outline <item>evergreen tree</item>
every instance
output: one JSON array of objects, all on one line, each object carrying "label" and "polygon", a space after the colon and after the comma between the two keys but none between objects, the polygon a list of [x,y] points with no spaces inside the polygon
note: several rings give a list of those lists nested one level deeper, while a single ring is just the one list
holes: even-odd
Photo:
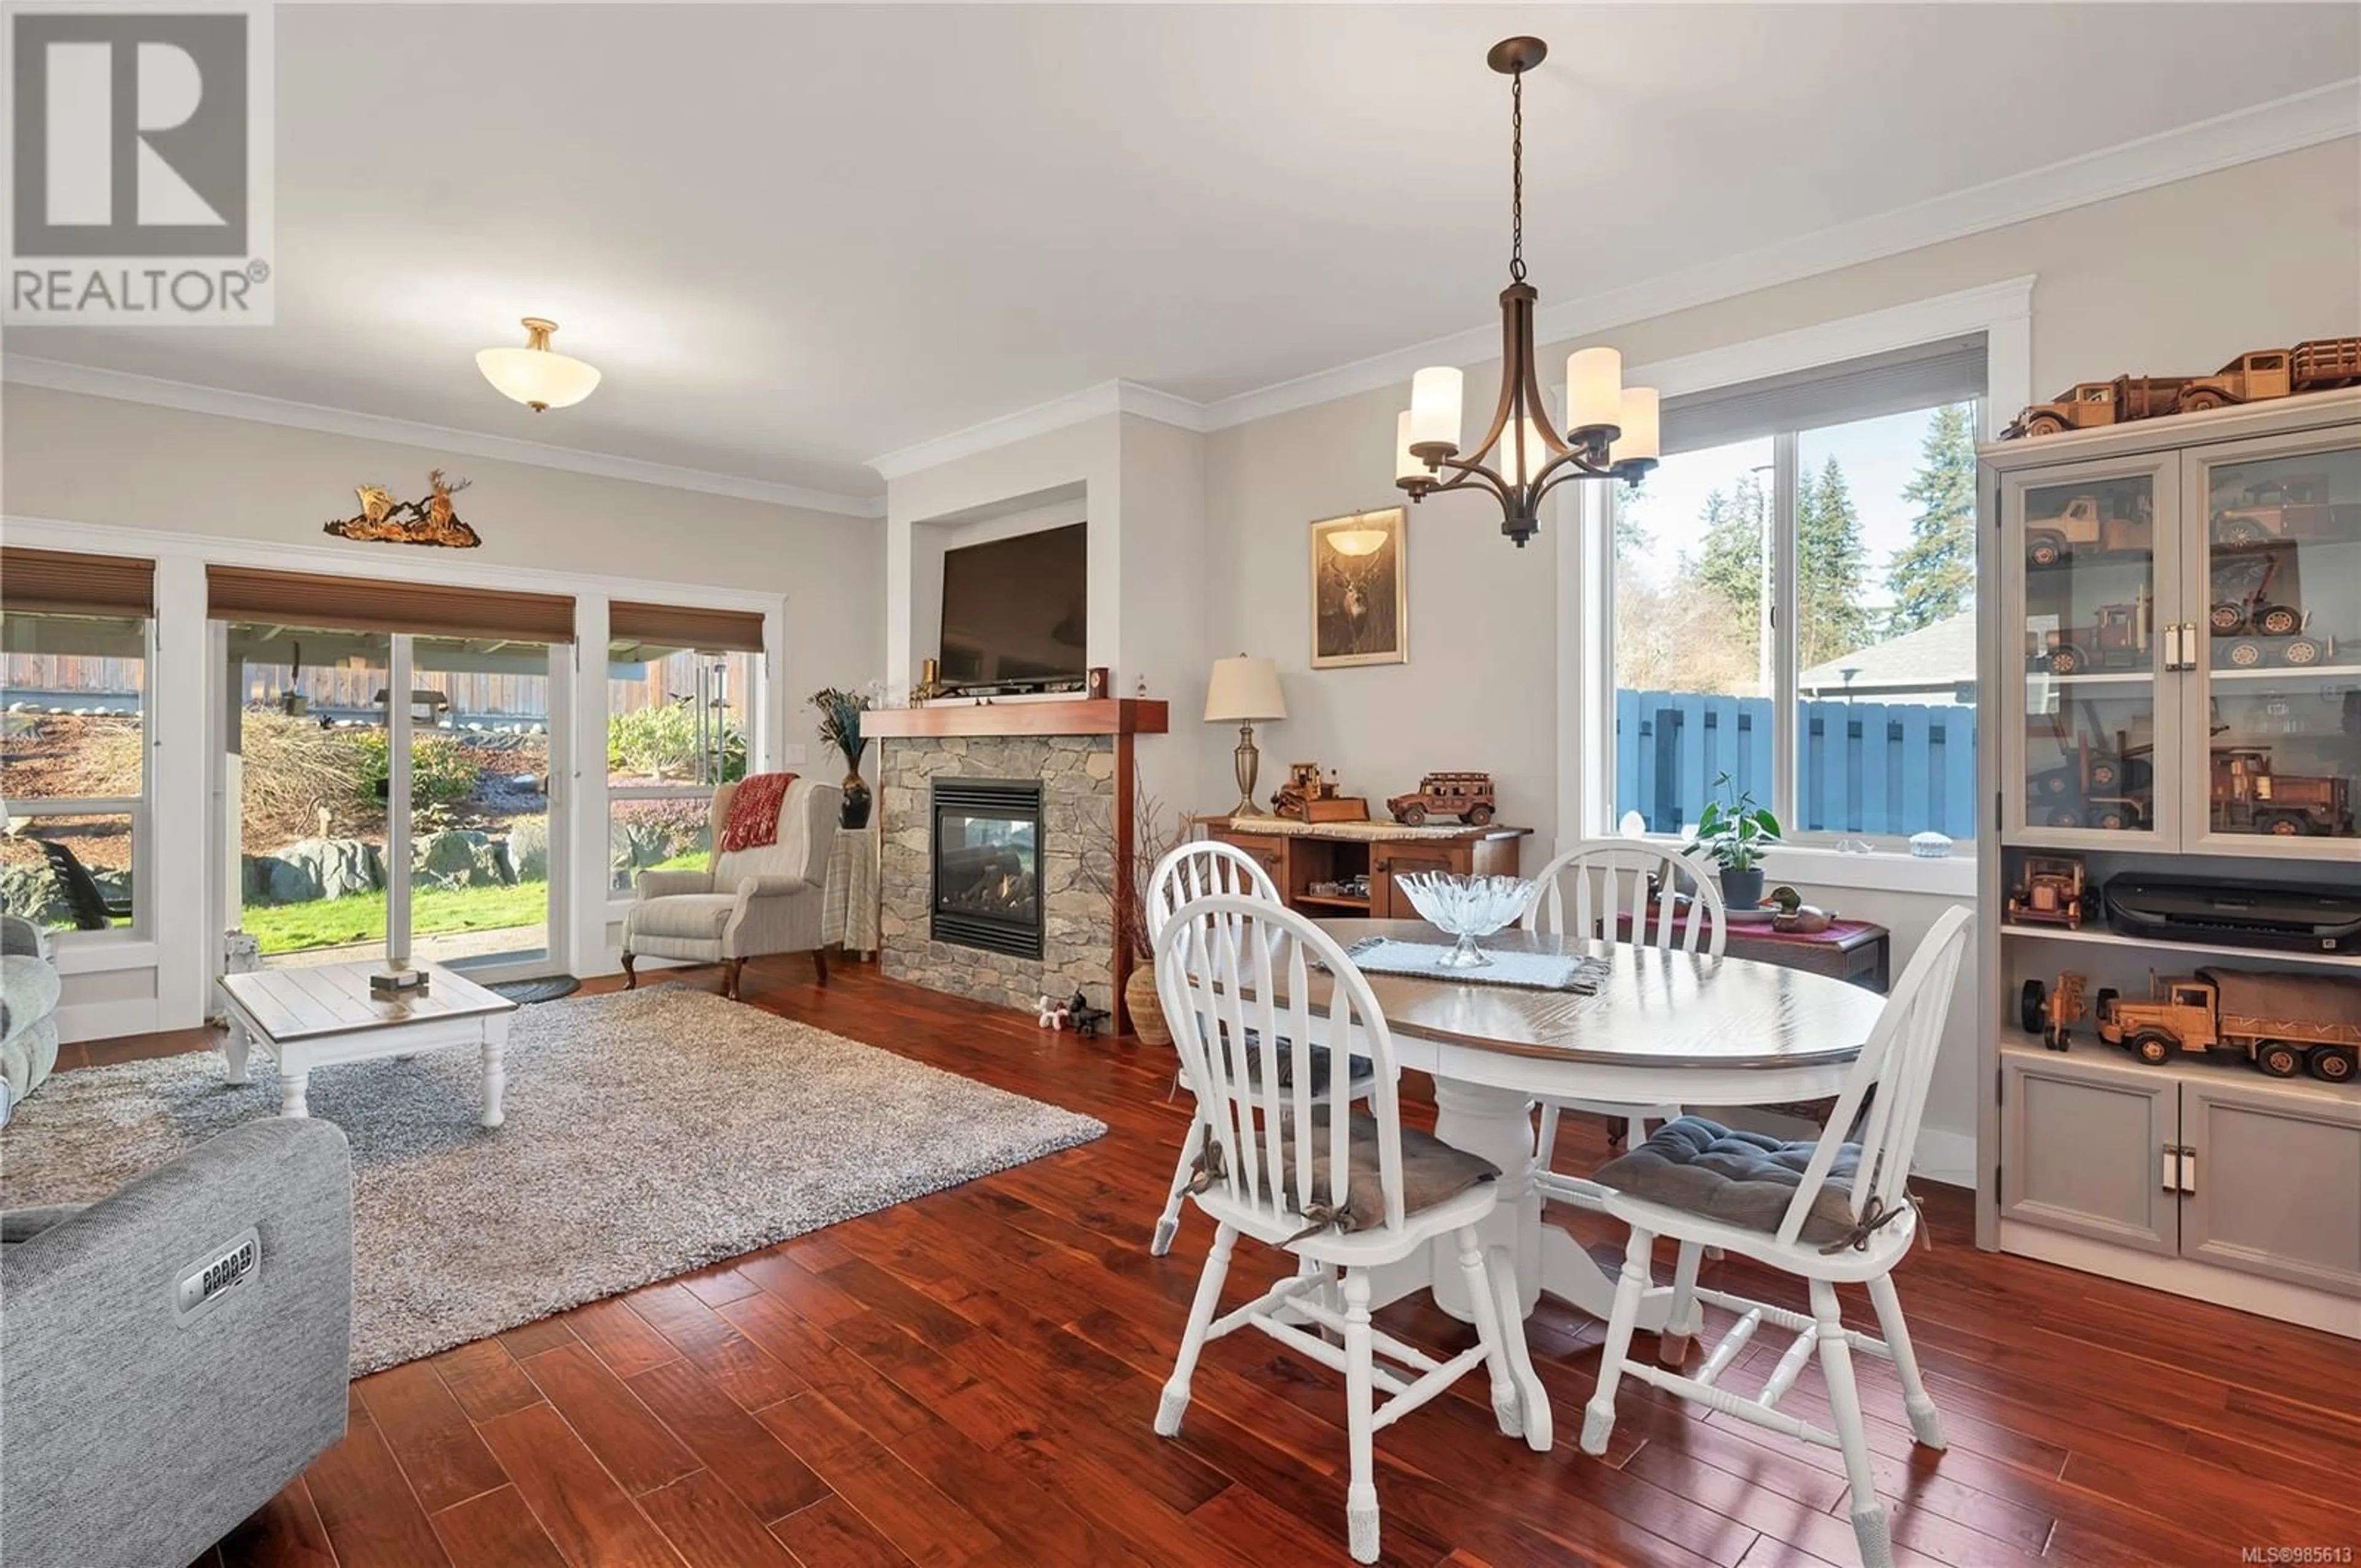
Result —
[{"label": "evergreen tree", "polygon": [[1717,489],[1708,498],[1699,521],[1702,532],[1697,555],[1683,554],[1680,572],[1685,586],[1708,592],[1719,599],[1731,618],[1731,628],[1741,641],[1751,643],[1757,634],[1762,587],[1762,549],[1765,496],[1751,474],[1740,479],[1729,493]]},{"label": "evergreen tree", "polygon": [[1798,481],[1797,530],[1799,620],[1798,653],[1800,667],[1807,668],[1851,652],[1872,640],[1871,614],[1862,602],[1867,559],[1860,518],[1839,464],[1831,455],[1817,477],[1806,474]]},{"label": "evergreen tree", "polygon": [[1888,569],[1888,587],[1894,601],[1885,631],[1889,637],[1916,630],[1957,615],[1972,605],[1975,562],[1975,459],[1971,404],[1949,404],[1935,410],[1923,443],[1920,468],[1903,496],[1916,506],[1911,542],[1894,554]]},{"label": "evergreen tree", "polygon": [[1611,486],[1610,501],[1613,556],[1619,567],[1628,562],[1635,562],[1644,557],[1653,544],[1653,532],[1642,519],[1642,505],[1647,499],[1644,475],[1635,480]]}]

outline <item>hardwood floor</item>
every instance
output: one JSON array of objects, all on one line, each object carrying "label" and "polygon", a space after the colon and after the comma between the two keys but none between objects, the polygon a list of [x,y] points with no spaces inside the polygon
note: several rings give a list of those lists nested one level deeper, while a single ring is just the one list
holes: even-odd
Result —
[{"label": "hardwood floor", "polygon": [[[1192,1212],[1170,1257],[1145,1251],[1185,1123],[1165,1050],[1038,1031],[1027,1017],[939,996],[845,965],[822,992],[797,962],[749,970],[750,1003],[1107,1121],[1108,1138],[999,1175],[359,1380],[347,1438],[204,1561],[230,1564],[802,1564],[806,1566],[1345,1563],[1341,1379],[1250,1334],[1209,1348],[1182,1436],[1166,1442],[1148,1425],[1213,1227]],[[1952,1448],[1938,1455],[1913,1448],[1890,1369],[1869,1360],[1861,1373],[1900,1563],[2235,1564],[2246,1547],[2360,1547],[2361,1346],[2328,1336],[1971,1247],[1964,1193],[1928,1192],[1934,1238],[1897,1276]],[[1610,1454],[1593,1461],[1572,1443],[1597,1369],[1598,1324],[1547,1303],[1528,1327],[1560,1439],[1545,1457],[1496,1434],[1480,1375],[1378,1437],[1385,1562],[1408,1565],[1854,1563],[1839,1457],[1687,1410],[1629,1381]],[[1457,1348],[1468,1332],[1427,1307],[1382,1315],[1416,1343]],[[1733,1260],[1706,1276],[1801,1306],[1801,1290]],[[204,1044],[186,1034],[94,1047],[83,1062]],[[1284,1266],[1242,1243],[1233,1302]],[[1599,1155],[1593,1128],[1568,1117],[1565,1157]],[[1789,1408],[1827,1420],[1813,1372]],[[1754,1346],[1740,1388],[1768,1374],[1777,1347]]]}]

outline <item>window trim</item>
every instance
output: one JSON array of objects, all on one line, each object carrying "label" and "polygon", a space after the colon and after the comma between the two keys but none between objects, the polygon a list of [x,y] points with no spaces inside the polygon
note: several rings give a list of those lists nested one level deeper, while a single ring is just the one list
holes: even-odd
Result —
[{"label": "window trim", "polygon": [[[1986,341],[1987,387],[1980,406],[1980,437],[1989,441],[2015,411],[2031,403],[2031,305],[2036,276],[2030,275],[1627,369],[1626,382],[1657,386],[1667,399],[1982,332]],[[1580,486],[1560,491],[1554,523],[1566,543],[1557,553],[1557,668],[1571,675],[1557,682],[1558,836],[1562,842],[1614,833],[1612,548],[1607,486]],[[1775,874],[1790,856],[1811,870],[1793,874],[1825,885],[1896,888],[1972,895],[1975,858],[1972,839],[1959,854],[1933,861],[1890,850],[1848,854],[1812,841],[1782,846],[1769,863]],[[1793,571],[1780,575],[1782,650],[1775,702],[1791,704],[1795,690]],[[1794,788],[1792,756],[1776,761],[1784,788]],[[1777,733],[1792,737],[1792,723],[1777,726]],[[1861,866],[1859,882],[1847,874]]]}]

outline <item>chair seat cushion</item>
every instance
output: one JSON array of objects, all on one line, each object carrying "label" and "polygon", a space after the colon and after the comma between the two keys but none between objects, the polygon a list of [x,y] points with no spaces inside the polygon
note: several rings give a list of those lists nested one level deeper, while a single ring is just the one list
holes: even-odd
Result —
[{"label": "chair seat cushion", "polygon": [[682,939],[719,941],[737,905],[736,895],[729,894],[678,894],[645,900],[631,906],[630,923],[633,934]]},{"label": "chair seat cushion", "polygon": [[[1330,1176],[1330,1107],[1316,1107],[1312,1114],[1312,1202],[1303,1212],[1312,1231],[1331,1227],[1347,1234],[1384,1223],[1385,1215],[1376,1120],[1365,1113],[1353,1113],[1348,1126],[1348,1168],[1343,1202],[1334,1201]],[[1404,1215],[1408,1218],[1437,1206],[1500,1174],[1497,1165],[1419,1130],[1404,1126],[1400,1132]],[[1220,1179],[1226,1165],[1220,1140],[1210,1138],[1193,1165],[1199,1174],[1191,1188],[1202,1191]],[[1306,1140],[1296,1137],[1292,1114],[1283,1117],[1282,1172],[1288,1191],[1294,1190],[1296,1160]]]},{"label": "chair seat cushion", "polygon": [[[1817,1148],[1816,1141],[1783,1142],[1761,1134],[1730,1128],[1700,1117],[1684,1116],[1664,1125],[1635,1147],[1596,1170],[1592,1179],[1622,1194],[1746,1229],[1775,1234]],[[1850,1200],[1861,1153],[1858,1144],[1843,1143],[1800,1231],[1800,1241],[1818,1245],[1842,1240],[1853,1228]]]}]

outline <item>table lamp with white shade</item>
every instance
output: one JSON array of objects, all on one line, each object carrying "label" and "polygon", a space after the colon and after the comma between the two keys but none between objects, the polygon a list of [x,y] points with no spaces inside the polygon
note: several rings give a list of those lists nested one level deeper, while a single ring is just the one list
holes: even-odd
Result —
[{"label": "table lamp with white shade", "polygon": [[1274,659],[1241,654],[1216,660],[1212,667],[1203,718],[1206,722],[1239,722],[1240,740],[1235,751],[1235,777],[1242,795],[1232,810],[1233,817],[1255,815],[1254,792],[1260,760],[1252,728],[1254,721],[1285,719],[1287,712]]}]

